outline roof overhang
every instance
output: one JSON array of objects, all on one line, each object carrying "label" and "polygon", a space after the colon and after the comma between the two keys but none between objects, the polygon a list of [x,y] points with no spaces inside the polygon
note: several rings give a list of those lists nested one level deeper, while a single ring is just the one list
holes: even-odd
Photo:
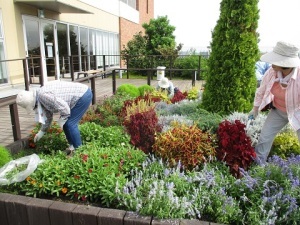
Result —
[{"label": "roof overhang", "polygon": [[80,8],[80,4],[82,4],[82,3],[76,0],[14,0],[15,3],[22,3],[38,8],[36,9],[41,9],[48,10],[60,13],[82,13],[89,14],[93,12],[91,12]]}]

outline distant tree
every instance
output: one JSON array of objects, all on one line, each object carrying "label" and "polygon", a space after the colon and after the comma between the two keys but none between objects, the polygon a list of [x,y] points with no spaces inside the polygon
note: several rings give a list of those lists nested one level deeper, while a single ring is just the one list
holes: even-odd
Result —
[{"label": "distant tree", "polygon": [[121,51],[123,61],[129,56],[130,60],[128,65],[131,67],[141,68],[144,67],[156,66],[158,60],[161,63],[160,59],[152,59],[152,61],[149,60],[149,57],[144,57],[152,55],[161,56],[165,56],[164,59],[168,58],[165,54],[171,54],[171,63],[168,61],[167,65],[173,64],[174,60],[178,55],[178,53],[182,47],[182,43],[176,46],[175,37],[172,33],[175,31],[175,27],[169,24],[168,16],[163,16],[156,19],[151,19],[149,23],[145,23],[141,26],[145,29],[143,37],[141,30],[138,34],[134,35],[133,39],[128,42],[126,46],[124,45]]},{"label": "distant tree", "polygon": [[255,63],[259,57],[258,40],[258,35],[256,31],[258,26],[259,13],[258,6],[258,0],[222,0],[220,7],[220,17],[212,33],[211,52],[208,62],[208,73],[202,100],[202,107],[208,111],[226,115],[234,111],[245,112],[251,109],[256,87],[255,68]]},{"label": "distant tree", "polygon": [[173,26],[169,24],[169,21],[167,16],[161,16],[163,17],[159,17],[156,19],[151,19],[149,23],[150,24],[145,23],[142,25],[145,30],[145,37],[147,41],[146,50],[149,55],[161,55],[157,48],[164,48],[171,47],[175,48],[175,37],[173,34],[176,28]]},{"label": "distant tree", "polygon": [[121,50],[122,60],[125,60],[126,64],[130,67],[138,68],[142,68],[146,66],[148,64],[146,60],[145,62],[145,55],[147,54],[146,49],[146,38],[143,36],[141,30],[140,32],[134,35],[132,40],[130,40],[127,44],[127,46],[123,45],[123,50]]}]

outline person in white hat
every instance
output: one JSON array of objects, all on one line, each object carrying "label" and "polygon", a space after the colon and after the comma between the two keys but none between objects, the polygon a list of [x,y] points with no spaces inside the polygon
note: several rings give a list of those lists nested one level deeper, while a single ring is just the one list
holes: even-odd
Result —
[{"label": "person in white hat", "polygon": [[249,114],[249,118],[255,118],[258,114],[258,112],[265,108],[269,104],[273,104],[267,116],[267,118],[262,128],[258,142],[255,147],[256,155],[256,162],[261,165],[265,164],[273,143],[275,136],[288,122],[296,132],[300,142],[300,69],[299,48],[292,44],[281,41],[279,41],[273,49],[274,50],[261,56],[261,60],[272,64],[272,66],[265,74],[262,80],[261,86],[257,89],[254,100],[254,106]]},{"label": "person in white hat", "polygon": [[173,97],[174,95],[174,86],[172,82],[167,79],[169,78],[163,77],[162,79],[158,81],[157,90],[163,90],[161,91],[167,90],[168,94],[169,97]]},{"label": "person in white hat", "polygon": [[36,114],[36,121],[42,124],[40,131],[34,136],[34,142],[39,141],[44,135],[46,133],[52,122],[54,113],[59,113],[60,117],[57,122],[64,131],[65,134],[70,146],[65,151],[67,155],[73,154],[74,150],[82,144],[80,133],[78,126],[79,121],[82,117],[90,105],[92,100],[92,93],[89,87],[80,83],[57,81],[51,81],[37,90],[31,91],[23,91],[19,92],[16,99],[16,103],[20,106],[26,109],[28,113],[29,113],[35,110]]}]

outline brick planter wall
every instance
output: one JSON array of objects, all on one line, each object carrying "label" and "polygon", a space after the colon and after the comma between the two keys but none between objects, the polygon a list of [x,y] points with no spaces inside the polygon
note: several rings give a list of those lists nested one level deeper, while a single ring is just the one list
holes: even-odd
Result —
[{"label": "brick planter wall", "polygon": [[169,224],[174,225],[216,225],[218,224],[196,220],[160,220],[150,217],[144,216],[140,216],[134,212],[112,209],[103,208],[85,205],[79,205],[71,203],[66,203],[59,201],[55,201],[15,195],[4,193],[0,193],[0,224],[3,225],[165,225]]}]

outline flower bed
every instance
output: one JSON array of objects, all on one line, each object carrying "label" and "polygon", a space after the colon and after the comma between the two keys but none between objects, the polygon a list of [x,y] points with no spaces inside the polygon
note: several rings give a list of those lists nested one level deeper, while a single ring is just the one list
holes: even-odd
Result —
[{"label": "flower bed", "polygon": [[[281,159],[273,153],[265,167],[258,166],[253,163],[254,150],[265,115],[261,115],[250,124],[245,113],[235,113],[225,117],[207,112],[199,107],[200,100],[181,100],[175,104],[167,98],[161,96],[161,92],[149,95],[132,98],[118,95],[108,99],[94,111],[89,111],[80,126],[83,144],[72,158],[66,158],[57,143],[63,143],[61,134],[61,130],[54,123],[51,133],[35,145],[35,149],[44,161],[25,181],[6,186],[6,190],[34,197],[45,196],[63,196],[85,204],[98,203],[105,207],[139,213],[139,215],[153,217],[160,219],[192,219],[229,224],[295,224],[299,221],[300,163],[300,155],[292,155],[298,151],[294,145]],[[32,132],[34,136],[38,128]]]}]

